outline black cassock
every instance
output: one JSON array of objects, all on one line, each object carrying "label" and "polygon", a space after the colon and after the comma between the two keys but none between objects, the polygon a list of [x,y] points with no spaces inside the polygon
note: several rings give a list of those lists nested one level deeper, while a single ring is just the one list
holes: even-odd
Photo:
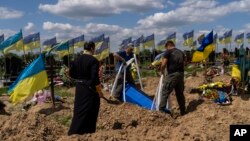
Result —
[{"label": "black cassock", "polygon": [[77,134],[92,133],[96,131],[96,125],[100,104],[100,99],[98,94],[97,94],[95,86],[99,84],[100,84],[98,73],[99,69],[99,63],[97,59],[92,56],[87,54],[83,54],[74,60],[74,61],[71,65],[70,69],[69,74],[72,78],[83,81],[86,84],[92,88],[92,90],[85,85],[79,82],[76,83],[75,99],[74,104],[74,110],[72,122],[69,130],[68,135]]}]

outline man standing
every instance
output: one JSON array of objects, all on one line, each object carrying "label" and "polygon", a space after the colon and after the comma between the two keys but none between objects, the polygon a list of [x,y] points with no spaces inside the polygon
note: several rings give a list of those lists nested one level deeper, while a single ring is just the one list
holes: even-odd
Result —
[{"label": "man standing", "polygon": [[[129,43],[131,44],[128,44],[124,51],[120,51],[116,53],[113,54],[115,59],[117,60],[117,62],[115,68],[116,72],[118,72],[121,65],[125,65],[127,61],[128,61],[133,58],[133,44]],[[114,97],[120,100],[122,100],[123,84],[123,73],[121,73],[118,79],[117,84],[115,91]],[[126,70],[126,81],[131,84],[134,84],[134,81],[131,74],[130,69],[131,66],[128,66]]]},{"label": "man standing", "polygon": [[165,72],[165,67],[167,70],[167,74],[165,76],[163,87],[161,100],[160,105],[160,107],[159,107],[161,111],[164,111],[165,109],[168,97],[173,90],[174,89],[176,93],[176,97],[179,105],[180,110],[180,114],[183,115],[186,113],[185,110],[185,98],[183,93],[184,89],[184,66],[185,56],[183,52],[175,47],[175,45],[173,41],[167,41],[167,42],[165,45],[165,46],[167,50],[164,55],[161,67],[161,71],[163,75]]}]

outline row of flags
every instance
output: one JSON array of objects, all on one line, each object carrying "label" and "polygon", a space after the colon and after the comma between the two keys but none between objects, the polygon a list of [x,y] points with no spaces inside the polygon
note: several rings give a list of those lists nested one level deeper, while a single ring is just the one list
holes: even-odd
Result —
[{"label": "row of flags", "polygon": [[[19,32],[11,36],[5,40],[4,39],[4,35],[0,35],[0,51],[3,51],[4,55],[9,53],[9,51],[14,50],[18,52],[32,50],[38,48],[41,50],[40,39],[40,33],[34,33],[27,36],[23,37],[22,33],[21,29]],[[58,43],[56,37],[49,39],[45,40],[42,44],[43,48],[44,46],[44,51],[49,51],[53,48],[54,51],[58,53],[59,57],[62,57],[69,54],[73,54],[74,53],[74,49],[79,48],[84,46],[84,35],[79,36],[72,39],[68,40]],[[95,42],[96,46],[96,50],[95,55],[98,60],[102,60],[108,57],[109,53],[110,41],[109,37],[105,37],[103,33],[102,35],[99,36],[91,39],[90,41],[91,41]]]},{"label": "row of flags", "polygon": [[[23,37],[22,32],[23,31],[19,31],[19,32],[5,40],[4,39],[4,35],[0,35],[0,50],[5,54],[9,53],[10,50],[23,51],[30,50],[34,49],[39,48],[41,49],[40,40],[40,32],[36,33]],[[134,40],[133,41],[131,37],[124,39],[120,45],[122,50],[129,44],[132,43],[135,48],[135,54],[139,54],[141,45],[146,49],[152,48],[152,47],[158,50],[165,50],[165,43],[170,40],[176,43],[176,32],[172,32],[174,33],[169,34],[166,38],[161,40],[155,45],[155,35],[153,34],[145,37],[142,35]],[[58,53],[60,57],[70,54],[74,53],[74,49],[84,46],[85,39],[83,34],[79,36],[60,43],[58,43],[56,37],[49,39],[45,40],[42,44],[45,51],[49,51],[52,47],[56,45],[58,47],[66,45],[68,47],[62,47],[62,49],[58,49]],[[96,55],[98,59],[105,59],[110,50],[110,39],[103,34],[100,35],[89,40],[95,42],[96,46]],[[197,40],[194,40],[194,30],[192,30],[183,34],[184,41],[182,45],[194,48],[199,44],[202,44],[202,39],[205,38],[205,33],[198,36]],[[227,44],[231,43],[232,39],[232,30],[228,30],[223,35],[218,38],[217,34],[214,35],[213,40],[214,42],[218,42],[222,44]],[[241,44],[244,42],[245,34],[241,32],[241,34],[235,36],[235,40],[234,40],[237,44]],[[250,33],[246,33],[246,37],[250,44]]]}]

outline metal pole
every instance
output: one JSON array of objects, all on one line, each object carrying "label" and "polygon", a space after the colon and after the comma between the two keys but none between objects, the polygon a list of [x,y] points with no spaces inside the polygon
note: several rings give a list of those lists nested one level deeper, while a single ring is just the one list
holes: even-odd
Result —
[{"label": "metal pole", "polygon": [[140,71],[137,59],[136,55],[134,53],[134,57],[136,65],[137,72],[139,79],[140,85],[143,92],[143,87],[141,78],[140,73]]},{"label": "metal pole", "polygon": [[115,79],[111,92],[111,96],[115,95],[114,94],[114,91],[117,85],[118,79],[121,73],[122,67],[123,69],[123,63],[120,67]]},{"label": "metal pole", "polygon": [[123,83],[123,98],[125,104],[126,101],[126,88],[125,90],[126,86],[126,72],[127,66],[125,66],[124,70],[124,74],[123,78],[124,76],[123,80],[124,78]]}]

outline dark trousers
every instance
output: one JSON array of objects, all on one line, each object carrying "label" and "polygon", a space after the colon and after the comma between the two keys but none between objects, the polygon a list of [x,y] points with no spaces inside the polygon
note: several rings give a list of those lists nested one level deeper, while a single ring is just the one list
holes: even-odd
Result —
[{"label": "dark trousers", "polygon": [[182,72],[176,72],[171,74],[170,74],[165,77],[163,87],[161,100],[160,105],[160,110],[164,111],[165,107],[166,109],[167,100],[170,94],[174,89],[176,93],[176,95],[177,101],[179,105],[181,114],[184,114],[185,112],[185,97],[183,92],[184,90],[184,73]]},{"label": "dark trousers", "polygon": [[[116,87],[114,96],[117,98],[121,99],[120,100],[122,99],[123,89],[124,74],[125,73],[121,73],[118,78],[117,85]],[[126,73],[126,81],[129,83],[134,85],[134,81],[132,77],[131,72],[127,70]]]}]

